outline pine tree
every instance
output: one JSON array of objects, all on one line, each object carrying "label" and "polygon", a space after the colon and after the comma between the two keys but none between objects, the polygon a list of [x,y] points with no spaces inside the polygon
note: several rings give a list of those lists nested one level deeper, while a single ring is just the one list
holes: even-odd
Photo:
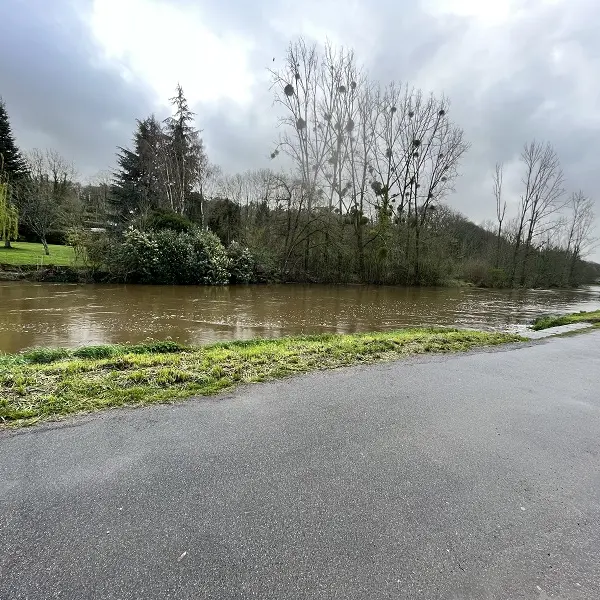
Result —
[{"label": "pine tree", "polygon": [[194,126],[194,113],[190,110],[182,89],[179,85],[176,96],[170,100],[174,108],[173,115],[160,124],[153,116],[138,122],[131,148],[120,148],[117,157],[118,169],[115,174],[110,200],[113,219],[121,226],[134,222],[143,227],[154,210],[167,210],[183,215],[200,214],[203,221],[202,196],[197,193],[206,174],[208,163],[199,132]]},{"label": "pine tree", "polygon": [[179,84],[176,89],[176,94],[170,101],[174,109],[174,115],[165,120],[166,132],[166,140],[165,157],[168,174],[168,185],[167,192],[172,209],[180,214],[185,214],[189,212],[193,192],[200,182],[207,164],[207,160],[199,130],[194,127],[195,113],[191,111],[182,88]]},{"label": "pine tree", "polygon": [[133,149],[120,148],[117,157],[118,169],[114,176],[114,184],[111,191],[110,200],[113,216],[120,225],[136,220],[144,220],[150,212],[161,206],[162,189],[159,157],[163,134],[160,123],[152,116],[137,122],[137,128],[133,140]]},{"label": "pine tree", "polygon": [[2,162],[2,169],[7,181],[16,182],[27,175],[27,165],[25,160],[17,147],[14,139],[5,105],[0,96],[0,155]]}]

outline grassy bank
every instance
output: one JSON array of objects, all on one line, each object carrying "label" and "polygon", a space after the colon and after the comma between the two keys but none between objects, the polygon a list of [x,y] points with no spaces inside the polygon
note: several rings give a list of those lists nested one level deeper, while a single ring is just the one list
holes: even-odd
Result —
[{"label": "grassy bank", "polygon": [[600,326],[600,310],[597,311],[583,312],[557,316],[549,315],[539,317],[532,323],[532,329],[536,331],[554,327],[578,323],[591,323]]},{"label": "grassy bank", "polygon": [[242,383],[258,382],[314,370],[390,360],[416,354],[466,351],[476,347],[520,341],[520,337],[507,334],[441,329],[413,329],[393,332],[353,335],[327,335],[225,343],[196,347],[184,347],[169,341],[131,346],[90,346],[74,350],[58,349],[37,349],[22,353],[0,356],[0,422],[2,427],[19,427],[72,414],[125,405],[139,405],[183,399],[195,395],[210,395]]},{"label": "grassy bank", "polygon": [[66,266],[73,264],[75,257],[73,248],[71,246],[49,245],[50,256],[46,256],[42,244],[37,243],[15,242],[11,242],[12,249],[5,249],[3,242],[0,245],[0,264],[16,266],[25,265],[43,265]]}]

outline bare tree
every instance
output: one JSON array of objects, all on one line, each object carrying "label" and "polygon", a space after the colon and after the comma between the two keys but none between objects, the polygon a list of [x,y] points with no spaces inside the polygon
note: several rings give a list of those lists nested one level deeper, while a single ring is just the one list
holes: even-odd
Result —
[{"label": "bare tree", "polygon": [[[325,217],[324,233],[328,238],[332,212],[343,215],[350,208],[349,193],[351,186],[348,178],[350,146],[355,126],[355,117],[358,107],[358,74],[353,53],[344,49],[335,50],[327,45],[322,56],[318,51],[316,45],[308,46],[303,39],[289,46],[284,70],[271,72],[276,103],[285,110],[280,122],[283,129],[278,146],[271,156],[275,158],[281,149],[293,160],[296,176],[307,199],[301,203],[307,213],[307,222],[319,223],[315,216]],[[313,242],[313,235],[317,231],[309,231],[305,243],[304,265],[307,272],[310,251],[317,246],[329,248],[329,238],[324,242]],[[317,210],[324,205],[327,211]]]},{"label": "bare tree", "polygon": [[43,151],[35,149],[26,156],[30,175],[19,197],[19,209],[22,220],[39,238],[44,247],[46,256],[50,254],[47,241],[48,233],[59,226],[71,212],[72,207],[75,171],[74,166],[55,151],[51,150]]},{"label": "bare tree", "polygon": [[507,205],[506,201],[502,201],[503,171],[503,163],[496,163],[493,178],[493,191],[496,202],[496,217],[498,222],[497,233],[497,239],[495,263],[495,267],[498,268],[500,261],[500,248],[502,233],[502,228],[505,217]]},{"label": "bare tree", "polygon": [[551,144],[542,144],[534,141],[525,145],[521,155],[521,159],[525,172],[522,181],[525,187],[520,203],[517,232],[514,249],[510,285],[514,285],[518,263],[519,251],[522,250],[520,285],[524,287],[527,275],[528,263],[535,237],[543,234],[547,227],[552,226],[548,221],[550,216],[558,212],[564,205],[562,199],[564,192],[563,184],[564,178],[559,159]]},{"label": "bare tree", "polygon": [[593,201],[589,198],[581,191],[572,194],[568,204],[571,214],[568,224],[568,230],[566,247],[567,261],[564,278],[566,285],[573,285],[573,276],[577,261],[584,257],[588,253],[597,245],[598,240],[593,237],[592,232],[595,216],[593,209],[594,205]]},{"label": "bare tree", "polygon": [[[450,103],[443,97],[440,101],[433,96],[425,96],[418,90],[405,90],[403,96],[393,92],[395,88],[391,85],[389,94],[383,96],[384,107],[379,111],[382,133],[378,138],[384,141],[385,149],[383,155],[381,145],[378,151],[378,164],[384,166],[385,178],[374,192],[383,198],[383,218],[391,213],[391,205],[398,198],[397,214],[400,220],[406,219],[407,226],[406,251],[407,259],[411,256],[412,249],[413,280],[417,283],[420,279],[422,236],[431,214],[451,190],[458,175],[458,167],[461,159],[469,146],[464,139],[463,131],[451,122],[448,115]],[[376,170],[381,175],[383,169],[379,165]]]}]

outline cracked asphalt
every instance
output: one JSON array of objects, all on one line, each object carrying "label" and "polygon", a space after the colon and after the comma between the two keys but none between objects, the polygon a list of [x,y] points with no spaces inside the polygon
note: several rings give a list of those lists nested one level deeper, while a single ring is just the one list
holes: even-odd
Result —
[{"label": "cracked asphalt", "polygon": [[244,388],[222,397],[140,409],[116,410],[59,424],[0,434],[0,596],[1,600],[258,599],[385,599],[503,600],[549,598],[576,600],[600,598],[600,330],[513,348],[425,358],[313,374]]}]

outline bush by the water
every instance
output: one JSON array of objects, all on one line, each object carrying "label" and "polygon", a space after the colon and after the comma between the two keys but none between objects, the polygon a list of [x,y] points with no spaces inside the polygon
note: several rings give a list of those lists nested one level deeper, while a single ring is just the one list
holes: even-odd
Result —
[{"label": "bush by the water", "polygon": [[230,283],[249,283],[254,281],[254,261],[249,250],[234,242],[227,250],[215,234],[209,231],[195,229],[189,232],[179,232],[168,229],[147,232],[131,229],[125,235],[121,243],[116,244],[107,256],[108,267],[114,278],[124,281],[150,284],[224,285]]},{"label": "bush by the water", "polygon": [[254,258],[250,252],[249,249],[234,241],[229,246],[227,250],[229,261],[230,283],[249,283],[255,281],[256,277],[256,264]]}]

